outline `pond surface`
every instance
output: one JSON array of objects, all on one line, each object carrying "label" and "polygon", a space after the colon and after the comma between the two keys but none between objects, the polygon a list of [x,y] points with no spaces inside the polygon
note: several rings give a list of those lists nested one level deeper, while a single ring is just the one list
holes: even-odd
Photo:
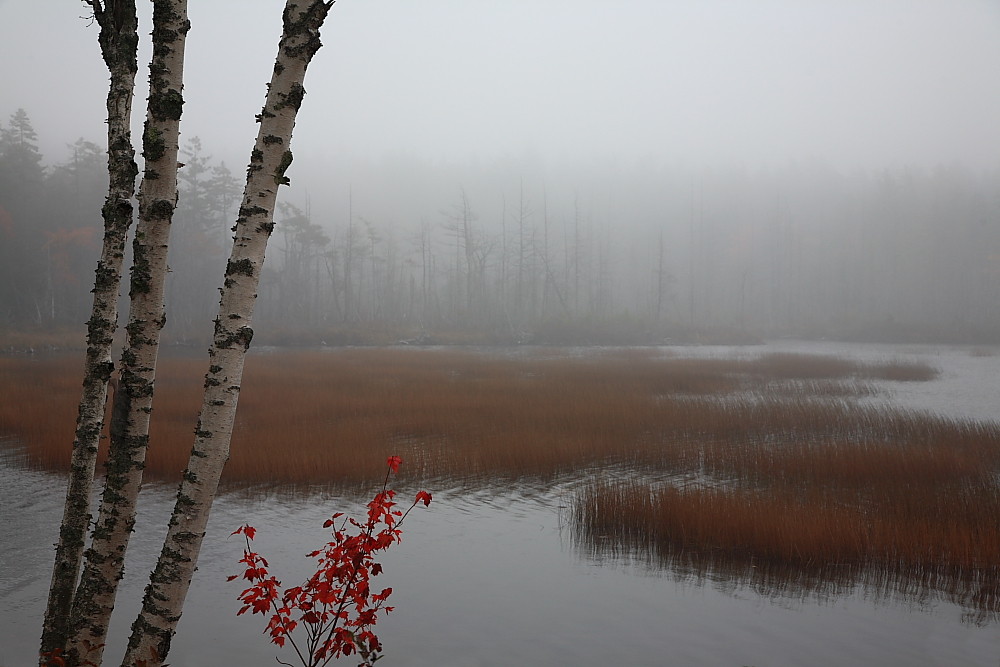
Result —
[{"label": "pond surface", "polygon": [[[398,608],[377,626],[387,654],[379,666],[608,665],[979,665],[996,667],[1000,649],[1000,629],[995,621],[977,626],[964,609],[933,596],[917,599],[888,598],[859,587],[834,596],[802,594],[790,598],[729,581],[697,580],[614,560],[593,559],[576,548],[569,525],[572,481],[542,489],[531,487],[472,490],[430,488],[435,498],[429,509],[417,508],[407,520],[402,543],[382,559],[385,571],[376,584],[395,588],[390,602]],[[271,562],[272,572],[289,585],[305,576],[309,562],[302,555],[327,541],[321,524],[334,511],[357,511],[358,501],[333,497],[292,498],[273,495],[249,499],[230,495],[216,501],[200,564],[169,658],[174,667],[206,667],[226,664],[274,666],[277,653],[262,635],[261,617],[236,617],[239,582],[226,583],[226,576],[237,572],[243,544],[228,534],[247,521],[259,529],[256,546]],[[63,477],[18,469],[14,457],[0,458],[0,667],[33,665],[64,491]],[[671,348],[671,353],[751,356],[774,351],[814,352],[863,359],[923,360],[942,371],[937,380],[921,383],[886,383],[883,402],[975,419],[995,419],[1000,412],[1000,356],[975,356],[965,349],[923,346],[877,346],[784,342],[753,348]],[[152,484],[143,491],[139,520],[111,634],[107,664],[117,664],[148,573],[161,546],[175,488]]]}]

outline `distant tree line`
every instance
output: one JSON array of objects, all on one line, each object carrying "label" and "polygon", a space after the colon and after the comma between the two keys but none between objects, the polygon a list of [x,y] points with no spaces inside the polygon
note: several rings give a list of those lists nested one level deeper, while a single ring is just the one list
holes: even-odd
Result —
[{"label": "distant tree line", "polygon": [[[456,183],[451,200],[441,201],[433,215],[402,210],[386,221],[373,219],[349,194],[341,211],[314,210],[308,199],[280,203],[270,263],[262,279],[255,326],[262,342],[329,344],[396,340],[585,343],[707,342],[775,336],[1000,342],[1000,177],[943,167],[934,170],[900,169],[849,177],[820,170],[778,177],[740,171],[646,174],[652,186],[599,211],[581,196],[550,198],[541,182],[523,183],[513,192],[478,182],[468,191]],[[0,130],[0,322],[9,328],[78,326],[87,318],[93,268],[99,247],[106,156],[96,144],[81,139],[72,145],[65,161],[46,167],[28,115],[19,109]],[[212,161],[196,137],[182,147],[179,202],[174,218],[167,293],[166,342],[202,342],[218,301],[216,286],[239,203],[240,183],[224,163]]]},{"label": "distant tree line", "polygon": [[101,238],[100,210],[103,200],[106,176],[104,151],[95,144],[81,139],[69,147],[71,155],[65,162],[46,168],[38,148],[37,136],[26,112],[18,109],[6,126],[0,125],[0,317],[9,325],[55,325],[85,321],[89,313],[87,295]]}]

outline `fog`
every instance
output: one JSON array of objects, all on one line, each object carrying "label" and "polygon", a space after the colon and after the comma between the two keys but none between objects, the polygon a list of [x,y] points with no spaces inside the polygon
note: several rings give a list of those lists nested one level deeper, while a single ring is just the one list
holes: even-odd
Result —
[{"label": "fog", "polygon": [[[282,192],[283,210],[269,256],[272,276],[262,285],[260,315],[281,321],[309,316],[315,325],[376,320],[456,325],[464,318],[522,334],[547,317],[626,316],[676,329],[728,328],[763,335],[878,335],[991,339],[1000,329],[1000,314],[991,297],[1000,273],[1000,91],[1000,5],[990,0],[707,1],[703,2],[621,1],[339,0],[326,24],[293,140],[292,187]],[[0,37],[9,63],[0,70],[0,124],[22,107],[31,119],[49,176],[74,153],[66,147],[80,138],[103,144],[107,76],[83,2],[26,3],[0,0]],[[198,137],[207,169],[224,164],[238,177],[248,159],[280,29],[281,1],[191,2],[181,147]],[[174,249],[172,298],[182,320],[210,319],[226,231],[223,210],[208,214],[194,200],[178,222]],[[212,258],[192,230],[214,217]],[[13,320],[53,299],[43,294],[6,311]],[[189,169],[180,194],[197,193],[200,176]],[[140,129],[145,93],[139,84],[134,125]],[[149,34],[150,8],[142,3],[140,34]],[[100,186],[91,218],[76,225],[99,224]],[[37,278],[56,290],[51,264]],[[49,218],[52,229],[70,224]]]},{"label": "fog", "polygon": [[[308,76],[309,104],[304,107],[296,136],[298,148],[330,157],[409,155],[435,160],[518,156],[554,161],[592,157],[631,160],[646,156],[669,163],[773,165],[814,156],[845,169],[961,161],[973,167],[996,166],[1000,134],[1000,92],[995,82],[995,66],[1000,60],[1000,6],[989,0],[895,0],[708,2],[513,0],[501,3],[460,0],[340,0],[324,29],[324,44]],[[0,76],[2,117],[24,106],[47,141],[46,152],[78,138],[102,136],[105,71],[96,47],[97,27],[80,18],[88,12],[82,1],[27,3],[0,2],[0,37],[9,59]],[[253,115],[261,105],[280,26],[281,1],[273,0],[191,2],[186,79],[185,136],[201,136],[212,153],[243,162],[254,135]],[[141,34],[149,34],[149,3],[144,3]]]}]

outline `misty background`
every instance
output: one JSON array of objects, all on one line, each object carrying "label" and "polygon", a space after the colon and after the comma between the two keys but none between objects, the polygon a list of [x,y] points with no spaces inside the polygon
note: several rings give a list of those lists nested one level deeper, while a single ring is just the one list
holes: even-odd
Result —
[{"label": "misty background", "polygon": [[[778,336],[989,342],[1000,341],[1000,126],[1000,85],[1000,4],[988,0],[677,2],[339,0],[328,19],[294,135],[291,187],[282,191],[254,324],[265,342],[363,342],[375,330],[391,338],[471,337],[506,342],[614,342],[703,341]],[[12,327],[81,326],[88,316],[92,278],[101,238],[107,76],[83,2],[24,3],[0,1],[0,37],[8,62],[0,74],[0,323]],[[180,201],[172,233],[166,341],[200,341],[208,338],[250,151],[280,29],[281,1],[192,2],[186,62]],[[146,52],[141,52],[135,111],[136,141],[142,124]],[[140,2],[140,35],[149,33],[149,6]]]}]

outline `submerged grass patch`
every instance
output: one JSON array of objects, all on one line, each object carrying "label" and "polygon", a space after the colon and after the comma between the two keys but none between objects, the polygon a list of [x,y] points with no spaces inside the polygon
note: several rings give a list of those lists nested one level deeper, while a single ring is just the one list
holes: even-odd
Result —
[{"label": "submerged grass patch", "polygon": [[[970,610],[970,617],[982,623],[1000,615],[1000,532],[995,525],[1000,499],[995,481],[966,477],[966,482],[941,489],[903,485],[893,480],[877,489],[839,486],[835,481],[806,488],[780,483],[763,488],[755,484],[681,487],[637,481],[593,482],[578,490],[574,507],[575,540],[583,551],[597,557],[621,557],[712,580],[724,580],[786,595],[830,594],[862,584],[879,595],[942,596]],[[964,477],[962,468],[954,471],[956,480]]]}]

